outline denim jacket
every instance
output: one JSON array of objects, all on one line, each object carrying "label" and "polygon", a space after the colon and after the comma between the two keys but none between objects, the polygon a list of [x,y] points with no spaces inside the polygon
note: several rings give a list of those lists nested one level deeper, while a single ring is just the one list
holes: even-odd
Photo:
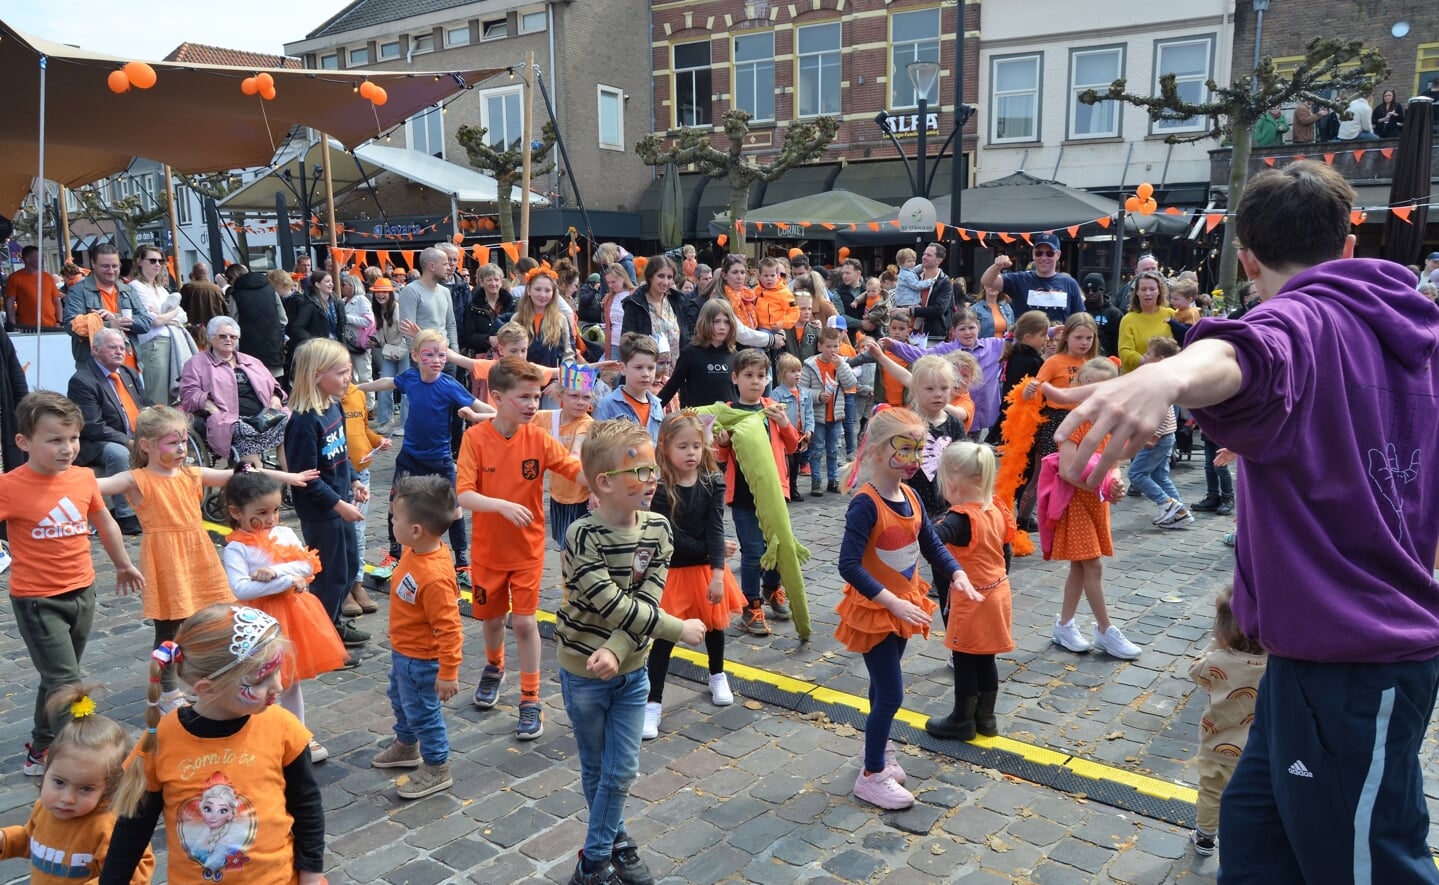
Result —
[{"label": "denim jacket", "polygon": [[796,427],[801,436],[811,433],[814,428],[813,391],[803,386],[798,387],[798,400],[790,389],[781,385],[774,385],[771,391],[773,400],[785,405],[787,416],[792,426]]}]

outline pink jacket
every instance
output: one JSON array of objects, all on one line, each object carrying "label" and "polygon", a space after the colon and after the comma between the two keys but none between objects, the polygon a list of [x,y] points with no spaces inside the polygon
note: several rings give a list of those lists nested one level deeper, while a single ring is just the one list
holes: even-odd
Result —
[{"label": "pink jacket", "polygon": [[[1062,518],[1073,497],[1076,487],[1060,477],[1059,472],[1060,455],[1056,452],[1045,456],[1041,461],[1037,492],[1037,515],[1043,558],[1048,561],[1051,555],[1055,528]],[[1113,501],[1113,476],[1107,478],[1097,491],[1100,501]],[[1097,452],[1091,458],[1082,476],[1087,479],[1099,461],[1100,456]]]},{"label": "pink jacket", "polygon": [[[234,423],[240,419],[237,387],[232,366],[206,350],[198,353],[186,362],[181,373],[179,392],[179,408],[187,413],[206,416],[206,440],[212,451],[227,458],[231,448]],[[245,372],[258,398],[266,405],[277,394],[283,403],[286,396],[268,369],[256,357],[237,351],[233,354],[240,369]],[[213,401],[221,410],[207,415],[206,404]]]}]

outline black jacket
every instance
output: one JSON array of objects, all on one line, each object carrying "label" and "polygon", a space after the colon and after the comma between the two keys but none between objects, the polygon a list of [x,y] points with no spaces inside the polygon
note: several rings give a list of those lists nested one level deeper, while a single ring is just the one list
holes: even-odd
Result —
[{"label": "black jacket", "polygon": [[235,318],[242,331],[238,350],[254,357],[269,368],[274,369],[284,365],[285,325],[281,318],[283,311],[276,292],[264,273],[250,272],[239,277],[228,291],[226,298],[234,304]]},{"label": "black jacket", "polygon": [[465,354],[482,355],[490,350],[489,338],[497,332],[501,324],[499,318],[513,313],[515,308],[513,299],[508,290],[502,286],[493,311],[482,287],[475,289],[467,307],[462,314],[458,314],[460,346]]},{"label": "black jacket", "polygon": [[[84,422],[81,432],[80,450],[76,465],[88,466],[99,459],[106,443],[113,442],[128,446],[133,438],[132,429],[127,431],[127,417],[120,399],[103,368],[92,357],[87,363],[79,367],[68,383],[67,396],[80,408]],[[142,409],[150,404],[145,397],[142,381],[138,373],[123,364],[117,370],[123,383],[129,392],[137,407]]]},{"label": "black jacket", "polygon": [[18,359],[13,343],[4,331],[0,328],[0,445],[3,449],[3,467],[8,472],[26,462],[27,456],[14,441],[18,431],[15,411],[17,404],[28,394],[28,383],[23,369]]},{"label": "black jacket", "polygon": [[[644,283],[638,286],[622,304],[623,316],[621,334],[634,332],[654,336],[654,331],[648,307],[648,284]],[[684,310],[680,291],[676,288],[672,288],[666,296],[680,328],[680,339],[679,346],[682,350],[688,343],[689,333],[684,321]]]}]

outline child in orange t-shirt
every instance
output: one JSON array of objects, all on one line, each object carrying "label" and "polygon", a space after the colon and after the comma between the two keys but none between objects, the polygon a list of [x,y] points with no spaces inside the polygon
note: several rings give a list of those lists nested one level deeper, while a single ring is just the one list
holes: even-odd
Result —
[{"label": "child in orange t-shirt", "polygon": [[405,550],[392,576],[389,633],[393,651],[388,693],[395,718],[395,740],[370,761],[373,768],[418,768],[396,791],[402,799],[419,799],[453,786],[448,759],[450,747],[441,705],[459,692],[458,672],[462,657],[463,631],[456,602],[460,591],[452,558],[443,541],[457,506],[456,493],[444,476],[404,477],[398,482],[392,505],[396,536]]},{"label": "child in orange t-shirt", "polygon": [[520,705],[516,738],[530,741],[543,734],[543,719],[539,695],[540,638],[536,619],[543,571],[545,520],[542,504],[544,474],[550,470],[571,481],[581,476],[581,462],[556,440],[531,423],[537,411],[543,375],[539,367],[517,357],[504,357],[490,369],[489,385],[497,410],[495,418],[468,429],[461,442],[457,488],[459,505],[472,512],[472,616],[482,621],[487,660],[473,702],[482,711],[495,707],[504,676],[505,615],[510,614],[520,665]]},{"label": "child in orange t-shirt", "polygon": [[[545,430],[574,456],[578,457],[589,427],[595,422],[590,413],[593,403],[593,387],[596,377],[595,368],[571,363],[562,367],[560,410],[542,410],[536,413],[533,423]],[[549,491],[549,517],[551,538],[562,552],[565,548],[565,536],[571,523],[587,512],[590,494],[587,487],[558,475],[551,475]]]},{"label": "child in orange t-shirt", "polygon": [[[24,775],[38,778],[43,773],[45,752],[55,735],[45,701],[59,686],[81,680],[80,661],[95,613],[94,572],[89,534],[91,520],[107,554],[117,570],[117,592],[123,595],[142,590],[146,580],[130,560],[120,529],[107,509],[92,471],[72,468],[84,419],[75,403],[52,391],[36,391],[24,397],[16,407],[17,445],[28,454],[27,462],[0,476],[0,519],[6,524],[13,557],[9,589],[17,627],[38,680],[31,739],[23,767]],[[45,605],[24,604],[23,600],[47,600]],[[57,635],[69,641],[51,642]]]},{"label": "child in orange t-shirt", "polygon": [[955,692],[953,712],[948,717],[928,719],[924,727],[932,736],[969,741],[978,733],[989,737],[998,734],[995,709],[998,687],[997,654],[1013,650],[1011,591],[1008,576],[1012,540],[1016,530],[1011,507],[994,496],[996,461],[992,448],[968,441],[956,441],[941,454],[938,472],[944,495],[952,506],[935,528],[939,537],[969,576],[974,586],[974,594],[956,591],[941,596],[941,610],[946,622],[945,645],[952,652]]}]

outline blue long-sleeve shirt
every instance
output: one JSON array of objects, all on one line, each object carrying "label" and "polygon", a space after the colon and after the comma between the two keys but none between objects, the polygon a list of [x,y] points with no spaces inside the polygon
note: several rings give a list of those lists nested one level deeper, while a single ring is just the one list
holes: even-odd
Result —
[{"label": "blue long-sleeve shirt", "polygon": [[[878,517],[873,500],[867,495],[855,495],[848,507],[838,566],[842,578],[868,599],[873,599],[886,588],[864,569],[863,557]],[[921,511],[922,519],[918,537],[921,553],[933,569],[936,584],[945,589],[949,586],[953,573],[962,569],[940,540],[928,516]],[[903,501],[884,501],[897,514],[907,518],[913,515],[907,498]]]},{"label": "blue long-sleeve shirt", "polygon": [[297,517],[303,522],[324,520],[334,515],[333,508],[338,501],[350,502],[355,475],[348,455],[344,423],[344,413],[339,403],[333,403],[323,412],[294,412],[286,428],[284,445],[288,470],[299,473],[309,469],[318,469],[320,476],[303,486],[295,487],[292,492]]}]

